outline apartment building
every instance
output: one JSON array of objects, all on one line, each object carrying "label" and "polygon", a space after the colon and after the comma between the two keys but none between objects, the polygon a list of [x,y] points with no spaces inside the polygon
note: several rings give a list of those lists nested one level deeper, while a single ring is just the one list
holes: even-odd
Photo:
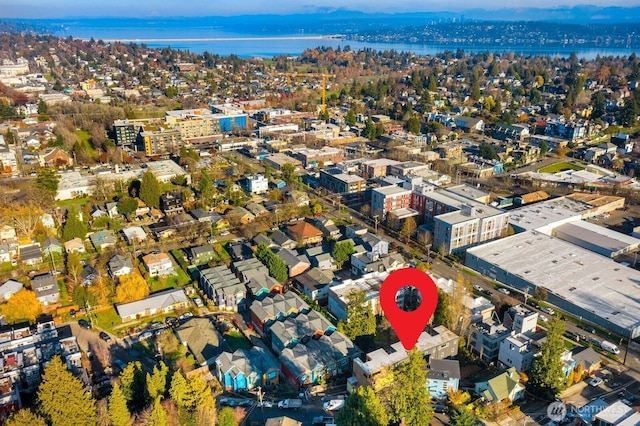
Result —
[{"label": "apartment building", "polygon": [[378,215],[383,220],[387,217],[387,213],[394,210],[411,207],[412,191],[395,185],[391,185],[373,189],[371,197],[371,209],[372,215]]},{"label": "apartment building", "polygon": [[316,168],[322,166],[330,166],[340,162],[343,160],[343,150],[333,147],[325,146],[320,149],[304,149],[297,152],[296,156],[302,163],[304,168]]},{"label": "apartment building", "polygon": [[364,191],[366,187],[366,181],[361,177],[354,175],[344,173],[341,169],[335,168],[322,169],[320,173],[320,185],[325,188],[334,193],[341,194],[355,194]]}]

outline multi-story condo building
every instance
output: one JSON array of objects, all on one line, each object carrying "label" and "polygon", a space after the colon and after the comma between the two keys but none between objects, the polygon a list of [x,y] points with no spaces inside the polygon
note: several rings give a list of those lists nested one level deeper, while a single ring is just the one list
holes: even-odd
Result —
[{"label": "multi-story condo building", "polygon": [[366,186],[366,180],[358,176],[344,173],[342,170],[334,167],[320,171],[320,185],[325,188],[334,193],[341,194],[355,194],[364,191]]},{"label": "multi-story condo building", "polygon": [[373,215],[378,215],[383,220],[387,217],[387,213],[394,210],[405,208],[409,208],[411,204],[411,198],[412,190],[393,185],[392,185],[373,189],[371,197],[371,211]]},{"label": "multi-story condo building", "polygon": [[328,166],[334,165],[343,160],[343,151],[337,148],[325,146],[320,149],[304,149],[297,152],[296,157],[302,161],[304,168],[315,168],[321,165]]}]

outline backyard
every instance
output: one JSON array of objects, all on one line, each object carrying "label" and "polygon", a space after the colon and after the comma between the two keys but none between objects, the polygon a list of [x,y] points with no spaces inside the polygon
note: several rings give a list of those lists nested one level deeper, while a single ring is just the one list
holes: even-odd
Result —
[{"label": "backyard", "polygon": [[565,171],[572,170],[577,170],[575,171],[583,170],[584,168],[575,164],[570,163],[566,162],[558,162],[545,167],[538,170],[539,173],[548,173],[553,174]]}]

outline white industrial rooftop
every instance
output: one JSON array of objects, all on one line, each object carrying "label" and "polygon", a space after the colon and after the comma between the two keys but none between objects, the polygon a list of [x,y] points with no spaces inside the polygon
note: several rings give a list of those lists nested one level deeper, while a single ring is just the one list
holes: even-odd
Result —
[{"label": "white industrial rooftop", "polygon": [[637,326],[640,321],[640,271],[619,264],[610,259],[556,238],[534,231],[526,232],[469,249],[468,254],[479,258],[527,281],[536,286],[544,287],[550,292],[625,329]]}]

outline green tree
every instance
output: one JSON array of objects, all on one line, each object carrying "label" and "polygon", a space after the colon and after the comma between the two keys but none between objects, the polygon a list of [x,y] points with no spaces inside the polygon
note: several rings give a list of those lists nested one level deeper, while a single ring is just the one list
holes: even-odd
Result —
[{"label": "green tree", "polygon": [[325,105],[320,111],[318,116],[319,120],[321,120],[327,122],[329,121],[330,115],[328,110]]},{"label": "green tree", "polygon": [[87,231],[87,227],[85,223],[79,218],[79,213],[75,207],[71,207],[67,213],[67,218],[64,225],[63,230],[63,239],[66,241],[76,238],[84,239],[86,235]]},{"label": "green tree", "polygon": [[206,171],[202,169],[200,178],[198,182],[197,190],[200,197],[206,205],[211,205],[215,198],[217,192],[213,181]]},{"label": "green tree", "polygon": [[218,412],[217,425],[220,426],[239,426],[235,416],[234,410],[230,407],[225,407]]},{"label": "green tree", "polygon": [[540,346],[540,355],[534,359],[533,367],[530,376],[529,384],[534,394],[550,399],[561,392],[565,386],[565,377],[563,367],[563,363],[561,357],[565,350],[563,335],[565,331],[565,326],[563,321],[556,317],[552,317],[548,323],[546,341]]},{"label": "green tree", "polygon": [[389,403],[391,410],[389,419],[393,422],[400,422],[404,420],[405,424],[410,425],[426,425],[430,424],[433,417],[433,410],[430,405],[430,396],[427,388],[426,379],[427,370],[425,361],[421,353],[414,347],[409,353],[409,359],[397,367],[394,372],[394,381],[391,385]]},{"label": "green tree", "polygon": [[154,402],[152,411],[149,420],[149,426],[169,426],[168,416],[166,411],[163,407],[161,401],[163,397],[157,397]]},{"label": "green tree", "polygon": [[412,115],[408,120],[406,126],[408,131],[413,134],[417,135],[420,134],[421,129],[421,125],[420,120],[416,115]]},{"label": "green tree", "polygon": [[141,180],[139,197],[150,207],[159,207],[159,202],[161,194],[161,190],[160,183],[152,172],[146,171],[143,175]]},{"label": "green tree", "polygon": [[486,142],[482,142],[480,146],[480,150],[479,152],[481,157],[487,159],[491,160],[495,160],[500,159],[492,146]]},{"label": "green tree", "polygon": [[349,126],[355,126],[356,122],[356,116],[355,112],[351,109],[350,108],[345,117],[345,123]]},{"label": "green tree", "polygon": [[179,407],[185,407],[188,396],[189,388],[187,381],[178,369],[172,376],[170,388],[169,393],[171,397],[177,405]]},{"label": "green tree", "polygon": [[18,411],[14,412],[6,421],[5,426],[46,426],[45,420],[40,416],[36,414],[28,408],[23,408]]},{"label": "green tree", "polygon": [[49,196],[51,201],[53,201],[58,189],[59,181],[61,176],[52,168],[42,168],[37,171],[35,183],[35,186],[43,190],[43,192]]},{"label": "green tree", "polygon": [[347,319],[338,323],[338,330],[342,332],[351,339],[361,336],[366,336],[375,334],[376,328],[376,318],[370,303],[366,299],[366,293],[363,291],[354,291],[347,296]]},{"label": "green tree", "polygon": [[389,422],[388,416],[380,400],[371,387],[361,386],[346,399],[343,409],[339,411],[336,417],[336,423],[342,426],[386,426]]},{"label": "green tree", "polygon": [[438,81],[438,80],[435,74],[431,74],[429,77],[427,87],[430,92],[437,92],[438,90],[438,85],[437,87]]},{"label": "green tree", "polygon": [[540,150],[540,156],[543,157],[547,154],[548,150],[548,146],[547,142],[543,140],[540,144],[539,146]]},{"label": "green tree", "polygon": [[160,396],[164,396],[167,388],[167,378],[169,370],[166,364],[161,361],[159,367],[157,366],[154,367],[152,374],[147,373],[146,380],[147,392],[150,399],[154,401]]},{"label": "green tree", "polygon": [[342,265],[348,260],[349,260],[351,255],[355,252],[353,240],[346,240],[335,243],[331,254],[335,261],[338,268],[342,268]]},{"label": "green tree", "polygon": [[74,284],[78,285],[81,279],[81,275],[83,268],[80,257],[78,253],[74,251],[67,254],[66,259],[66,264],[67,276],[71,279]]},{"label": "green tree", "polygon": [[108,401],[108,413],[112,426],[126,426],[130,424],[130,413],[127,407],[127,402],[118,381],[113,386],[111,394]]},{"label": "green tree", "polygon": [[117,204],[117,209],[119,213],[127,217],[130,217],[137,210],[138,206],[138,201],[132,197],[126,196],[122,196],[119,200]]},{"label": "green tree", "polygon": [[449,304],[449,295],[438,287],[438,302],[433,317],[433,326],[444,325],[447,323],[448,310]]},{"label": "green tree", "polygon": [[145,402],[147,398],[145,397],[146,385],[145,375],[140,361],[135,361],[127,364],[120,374],[120,378],[123,395],[130,405],[133,403]]},{"label": "green tree", "polygon": [[480,88],[479,81],[476,79],[473,83],[471,87],[471,98],[476,101],[480,99],[481,94],[480,92]]},{"label": "green tree", "polygon": [[288,270],[283,260],[279,257],[264,243],[260,243],[257,248],[256,253],[256,258],[262,262],[269,269],[269,274],[279,282],[282,283],[288,279]]},{"label": "green tree", "polygon": [[69,372],[59,356],[54,356],[51,361],[44,369],[41,383],[38,388],[37,395],[39,410],[45,418],[52,426],[77,425],[92,426],[96,424],[96,412],[95,401],[90,394],[86,392],[83,383]]},{"label": "green tree", "polygon": [[289,185],[297,187],[300,181],[299,175],[298,177],[295,172],[295,165],[291,163],[287,163],[282,166],[281,171],[283,180]]},{"label": "green tree", "polygon": [[457,408],[451,417],[451,426],[475,426],[479,423],[476,418],[467,406],[468,405],[462,405]]},{"label": "green tree", "polygon": [[38,103],[37,109],[37,113],[40,114],[47,114],[48,110],[46,103],[41,99]]},{"label": "green tree", "polygon": [[413,217],[408,217],[404,222],[400,230],[399,235],[404,239],[407,243],[415,233],[417,229],[417,225]]}]

